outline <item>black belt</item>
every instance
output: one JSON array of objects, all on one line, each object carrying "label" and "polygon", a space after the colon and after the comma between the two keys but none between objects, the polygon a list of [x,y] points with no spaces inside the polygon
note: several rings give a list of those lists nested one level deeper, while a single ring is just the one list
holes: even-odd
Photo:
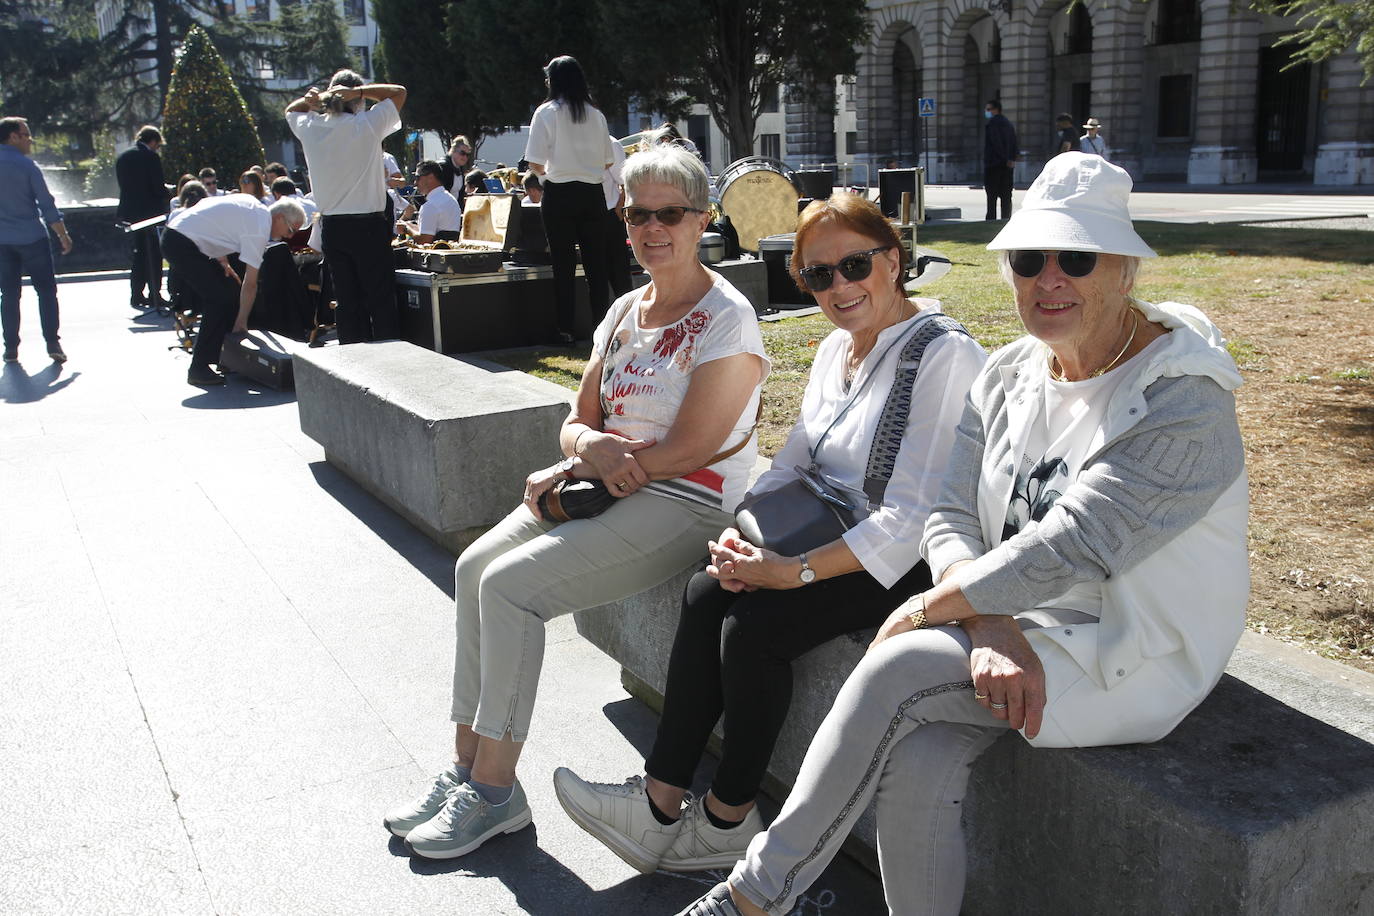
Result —
[{"label": "black belt", "polygon": [[325,214],[322,218],[330,220],[348,220],[378,218],[385,218],[385,211],[375,211],[377,212],[363,213],[333,214]]}]

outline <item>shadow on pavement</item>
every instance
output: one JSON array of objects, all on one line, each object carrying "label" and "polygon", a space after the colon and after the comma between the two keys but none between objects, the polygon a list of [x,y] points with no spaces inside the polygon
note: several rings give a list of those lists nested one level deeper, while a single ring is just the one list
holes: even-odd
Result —
[{"label": "shadow on pavement", "polygon": [[310,462],[309,468],[321,489],[333,498],[451,599],[454,595],[454,568],[456,557],[432,541],[398,514],[363,489],[351,479],[325,461]]},{"label": "shadow on pavement", "polygon": [[51,363],[37,373],[30,375],[19,363],[6,363],[0,376],[0,400],[9,403],[32,403],[67,387],[82,375],[78,370],[63,378],[63,365]]},{"label": "shadow on pavement", "polygon": [[203,389],[182,401],[183,406],[196,409],[239,409],[275,406],[296,401],[294,391],[280,391],[260,386],[241,375],[230,375],[224,385]]}]

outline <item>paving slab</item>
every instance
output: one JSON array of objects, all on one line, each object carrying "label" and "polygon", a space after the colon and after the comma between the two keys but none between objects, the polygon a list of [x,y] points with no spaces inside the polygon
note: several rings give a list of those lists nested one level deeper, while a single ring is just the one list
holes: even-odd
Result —
[{"label": "paving slab", "polygon": [[[129,312],[123,280],[60,285],[67,366],[51,366],[30,340],[0,376],[0,554],[6,588],[0,600],[0,746],[9,751],[0,781],[0,913],[361,914],[432,912],[464,914],[664,914],[677,912],[721,876],[637,875],[567,819],[552,793],[551,772],[565,764],[591,778],[617,781],[641,769],[657,719],[620,687],[619,666],[578,636],[569,618],[551,624],[533,736],[520,767],[535,825],[452,863],[415,860],[379,824],[385,809],[410,797],[451,755],[453,727],[448,718],[453,632],[453,557],[328,464],[318,446],[302,434],[291,394],[249,388],[238,378],[205,393],[185,384],[186,354],[170,350],[170,323]],[[797,913],[882,913],[878,880],[843,859],[829,870]],[[714,764],[706,761],[695,786],[704,789]],[[31,291],[25,290],[25,320],[35,317]]]}]

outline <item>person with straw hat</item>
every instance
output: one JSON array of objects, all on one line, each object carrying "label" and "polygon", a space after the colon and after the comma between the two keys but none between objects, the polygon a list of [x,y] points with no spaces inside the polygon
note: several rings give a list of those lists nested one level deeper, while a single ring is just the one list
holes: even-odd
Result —
[{"label": "person with straw hat", "polygon": [[1083,126],[1085,133],[1079,139],[1079,151],[1084,153],[1091,154],[1106,158],[1107,146],[1105,138],[1100,135],[1101,122],[1096,117],[1090,117]]},{"label": "person with straw hat", "polygon": [[1148,302],[1131,294],[1140,262],[1155,255],[1129,220],[1129,174],[1098,157],[1074,153],[1053,158],[1028,190],[1022,207],[990,244],[1028,334],[993,354],[968,396],[941,493],[925,527],[921,548],[936,583],[889,616],[818,730],[783,809],[724,881],[680,915],[786,913],[833,857],[858,816],[876,798],[883,891],[893,914],[958,914],[965,880],[965,853],[959,813],[973,760],[1011,728],[1035,747],[1077,747],[1156,741],[1166,736],[1212,690],[1243,630],[1248,591],[1247,484],[1233,393],[1242,381],[1218,328],[1193,306]]}]

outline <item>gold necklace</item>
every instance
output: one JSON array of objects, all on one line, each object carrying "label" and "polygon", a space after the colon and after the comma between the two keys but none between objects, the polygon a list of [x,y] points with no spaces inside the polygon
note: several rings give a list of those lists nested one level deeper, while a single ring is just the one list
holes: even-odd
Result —
[{"label": "gold necklace", "polygon": [[[1132,330],[1125,344],[1115,357],[1109,363],[1082,379],[1072,381],[1081,381],[1099,377],[1114,367],[1122,358],[1129,349],[1138,330],[1139,320],[1139,312],[1133,307],[1129,307],[1133,320]],[[1048,369],[1050,375],[1053,380],[1061,382],[1071,381],[1064,372],[1056,354],[1051,350]],[[1060,369],[1056,372],[1055,365],[1060,364]]]}]

